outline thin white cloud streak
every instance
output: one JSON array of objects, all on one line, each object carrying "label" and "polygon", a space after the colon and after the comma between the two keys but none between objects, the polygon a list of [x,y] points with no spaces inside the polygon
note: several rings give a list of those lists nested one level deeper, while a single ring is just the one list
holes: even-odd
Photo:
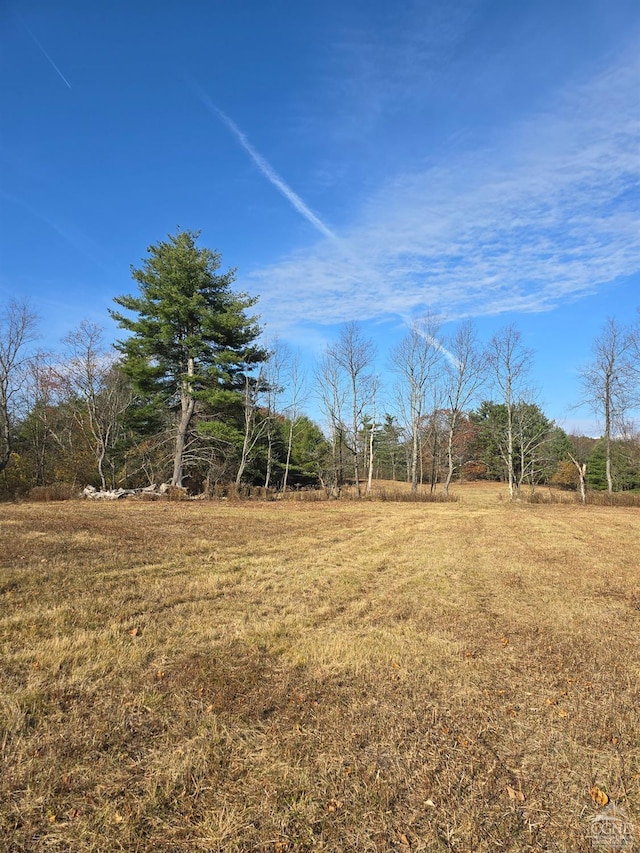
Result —
[{"label": "thin white cloud streak", "polygon": [[70,84],[59,68],[45,49],[41,43],[29,28],[24,24],[23,24],[27,32],[45,57],[68,88],[71,90],[72,88]]},{"label": "thin white cloud streak", "polygon": [[252,145],[244,133],[229,116],[216,106],[200,88],[196,87],[199,98],[208,109],[229,129],[241,146],[249,155],[260,171],[267,179],[290,203],[297,211],[323,235],[333,240],[337,240],[336,236],[328,226],[312,212],[300,197],[278,174],[268,162]]},{"label": "thin white cloud streak", "polygon": [[405,323],[409,328],[413,329],[426,341],[449,360],[456,370],[460,371],[463,366],[459,359],[437,338],[427,332],[417,323],[409,317],[403,317]]},{"label": "thin white cloud streak", "polygon": [[631,51],[585,86],[563,95],[543,113],[530,117],[497,140],[492,149],[445,159],[428,170],[397,175],[366,200],[356,221],[338,243],[313,247],[245,277],[242,285],[261,294],[261,314],[288,318],[291,323],[312,318],[318,323],[335,324],[347,318],[376,319],[391,315],[414,316],[428,310],[445,312],[449,317],[493,315],[509,311],[533,312],[553,309],[558,302],[579,298],[614,280],[640,271],[640,237],[636,218],[640,192],[640,160],[637,154],[640,136],[640,64],[637,53]]},{"label": "thin white cloud streak", "polygon": [[[100,257],[106,255],[103,248],[74,225],[52,217],[37,209],[23,199],[0,190],[0,197],[6,201],[18,206],[35,218],[43,222],[50,228],[63,240],[85,257],[104,270],[110,269],[106,258]],[[113,258],[108,258],[109,262],[113,262]]]}]

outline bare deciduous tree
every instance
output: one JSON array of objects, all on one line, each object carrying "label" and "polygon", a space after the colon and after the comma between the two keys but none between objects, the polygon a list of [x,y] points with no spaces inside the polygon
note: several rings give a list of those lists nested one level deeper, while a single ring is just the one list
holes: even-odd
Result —
[{"label": "bare deciduous tree", "polygon": [[262,373],[264,384],[264,404],[263,408],[264,430],[267,443],[267,454],[265,472],[264,489],[269,488],[273,472],[273,453],[277,419],[279,415],[279,399],[284,390],[283,381],[288,353],[286,346],[277,339],[269,348],[269,356],[262,369]]},{"label": "bare deciduous tree", "polygon": [[373,377],[366,372],[371,365],[375,356],[375,348],[372,341],[363,337],[357,325],[352,322],[344,326],[336,343],[327,348],[323,373],[339,391],[337,397],[333,394],[335,403],[339,399],[348,406],[350,421],[347,429],[341,417],[343,432],[342,439],[346,444],[352,459],[355,487],[358,498],[361,494],[358,438],[365,413],[372,400],[373,392]]},{"label": "bare deciduous tree", "polygon": [[294,436],[302,412],[301,407],[306,397],[306,382],[301,366],[300,353],[292,353],[287,349],[284,356],[285,388],[288,398],[284,410],[289,422],[289,426],[287,438],[286,458],[282,484],[282,493],[286,492],[290,468]]},{"label": "bare deciduous tree", "polygon": [[371,390],[371,415],[368,436],[366,436],[367,454],[367,482],[366,493],[370,494],[372,490],[372,486],[374,462],[374,452],[375,436],[378,425],[376,422],[376,409],[377,399],[380,388],[380,381],[378,376],[372,377]]},{"label": "bare deciduous tree", "polygon": [[30,447],[33,458],[34,472],[36,485],[43,486],[47,484],[47,477],[50,459],[54,457],[54,448],[58,456],[66,451],[65,443],[60,433],[60,425],[61,417],[60,406],[63,397],[58,374],[51,362],[50,357],[42,353],[36,353],[27,366],[26,391],[26,406],[28,416],[23,426],[23,433]]},{"label": "bare deciduous tree", "polygon": [[315,372],[315,381],[319,403],[325,417],[331,446],[332,462],[331,481],[329,487],[331,492],[339,495],[343,481],[343,462],[342,455],[344,444],[344,437],[346,430],[344,419],[344,410],[346,394],[340,369],[327,348]]},{"label": "bare deciduous tree", "polygon": [[244,380],[243,399],[244,427],[243,442],[240,461],[236,475],[236,486],[240,485],[248,464],[258,443],[267,430],[268,420],[260,411],[260,399],[267,389],[267,384],[261,368],[257,376],[245,375]]},{"label": "bare deciduous tree", "polygon": [[0,472],[5,469],[11,456],[14,422],[20,406],[20,396],[25,384],[30,356],[29,345],[36,339],[37,317],[26,302],[13,299],[0,312]]},{"label": "bare deciduous tree", "polygon": [[522,401],[514,408],[512,422],[517,449],[517,470],[516,489],[519,493],[525,481],[530,485],[532,493],[543,475],[546,458],[545,448],[548,446],[553,425],[544,415],[537,405]]},{"label": "bare deciduous tree", "polygon": [[134,399],[130,386],[118,369],[117,358],[104,344],[102,327],[85,320],[63,339],[67,357],[59,372],[61,382],[66,388],[69,407],[94,457],[102,489],[106,489],[105,459],[116,440],[120,419]]},{"label": "bare deciduous tree", "polygon": [[447,438],[447,476],[443,487],[444,493],[448,494],[450,484],[455,470],[454,449],[454,441],[459,422],[464,413],[471,407],[482,385],[486,381],[487,355],[481,351],[473,324],[469,320],[459,326],[455,335],[447,344],[447,357],[445,365],[446,378],[445,387]]},{"label": "bare deciduous tree", "polygon": [[589,405],[602,422],[605,448],[607,486],[609,493],[613,492],[613,479],[611,467],[611,444],[616,435],[625,429],[625,417],[632,403],[634,381],[631,354],[634,346],[633,336],[626,332],[613,318],[608,318],[593,345],[593,360],[580,372],[584,391],[582,402]]},{"label": "bare deciduous tree", "polygon": [[410,436],[411,448],[409,465],[412,492],[416,492],[419,478],[420,448],[420,435],[428,394],[436,398],[435,389],[438,380],[437,367],[441,358],[441,346],[438,341],[439,325],[434,317],[429,316],[424,319],[413,323],[408,334],[393,351],[391,357],[391,369],[398,377],[396,395],[401,415]]},{"label": "bare deciduous tree", "polygon": [[532,355],[530,350],[523,346],[520,333],[514,325],[509,325],[494,335],[490,342],[488,350],[488,360],[494,384],[505,406],[507,419],[504,454],[507,471],[509,494],[512,499],[517,491],[514,462],[515,415],[518,407],[525,399],[525,385],[530,368]]}]

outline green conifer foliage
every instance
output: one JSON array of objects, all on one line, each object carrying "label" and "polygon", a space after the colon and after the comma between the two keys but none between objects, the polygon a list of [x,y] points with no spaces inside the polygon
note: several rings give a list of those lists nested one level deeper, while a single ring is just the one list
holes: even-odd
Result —
[{"label": "green conifer foliage", "polygon": [[164,407],[172,412],[175,426],[175,447],[172,484],[181,485],[183,475],[185,447],[201,402],[217,393],[241,389],[246,371],[266,359],[266,352],[255,343],[261,331],[256,318],[245,313],[256,304],[256,298],[231,290],[236,270],[220,273],[221,258],[218,252],[195,245],[200,233],[186,230],[150,246],[140,268],[132,268],[132,277],[138,283],[139,295],[117,296],[114,301],[129,314],[111,310],[111,315],[130,335],[115,345],[123,355],[123,368],[140,395],[156,407]]}]

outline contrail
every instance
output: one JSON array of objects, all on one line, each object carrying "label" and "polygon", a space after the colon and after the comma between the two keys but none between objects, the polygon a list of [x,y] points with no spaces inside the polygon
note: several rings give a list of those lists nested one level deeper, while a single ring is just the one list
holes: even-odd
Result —
[{"label": "contrail", "polygon": [[308,220],[319,232],[333,240],[338,239],[328,226],[323,223],[307,206],[299,196],[293,191],[264,158],[251,144],[246,136],[230,117],[217,107],[200,88],[196,86],[198,95],[208,109],[218,117],[233,134],[244,149],[248,154],[265,177],[272,183],[300,214]]},{"label": "contrail", "polygon": [[104,259],[106,254],[102,247],[84,234],[71,223],[59,223],[56,219],[33,207],[21,198],[12,195],[0,189],[0,198],[19,206],[31,215],[43,222],[54,231],[71,246],[102,269],[108,269]]},{"label": "contrail", "polygon": [[24,24],[26,30],[36,44],[54,69],[69,89],[71,90],[72,88],[70,84],[43,46],[37,38],[29,28]]},{"label": "contrail", "polygon": [[443,354],[457,370],[462,370],[462,365],[458,358],[449,350],[435,337],[421,329],[419,325],[408,316],[400,314],[401,319],[410,329],[414,329],[422,337],[437,350]]}]

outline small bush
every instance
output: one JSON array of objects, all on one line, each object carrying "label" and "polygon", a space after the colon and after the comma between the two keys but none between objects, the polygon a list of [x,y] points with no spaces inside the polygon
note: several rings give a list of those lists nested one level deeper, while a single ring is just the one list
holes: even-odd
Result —
[{"label": "small bush", "polygon": [[389,490],[384,488],[375,489],[368,495],[364,495],[365,499],[376,501],[407,502],[430,503],[439,503],[458,502],[458,497],[451,494],[447,495],[440,491],[436,492],[424,491],[413,492],[408,489]]},{"label": "small bush", "polygon": [[557,497],[551,493],[547,496],[540,492],[536,491],[537,492],[530,493],[524,496],[525,501],[532,504],[555,503],[559,503],[564,502],[559,496]]},{"label": "small bush", "polygon": [[166,490],[165,494],[166,498],[170,501],[182,501],[187,499],[187,489],[183,487],[175,485],[170,485]]},{"label": "small bush", "polygon": [[279,496],[281,499],[299,502],[320,502],[330,500],[330,493],[326,489],[320,488],[303,488],[289,490]]},{"label": "small bush", "polygon": [[296,488],[281,492],[261,486],[238,485],[234,483],[222,484],[214,485],[211,496],[215,499],[225,499],[231,501],[251,500],[256,501],[272,501],[279,500],[316,503],[330,500],[349,501],[365,500],[372,501],[435,503],[458,502],[458,497],[452,494],[446,495],[442,492],[419,491],[414,493],[407,489],[391,489],[375,487],[370,493],[366,493],[364,484],[361,485],[361,494],[359,498],[353,486],[343,486],[338,494],[326,488]]},{"label": "small bush", "polygon": [[640,507],[640,494],[629,492],[614,492],[610,494],[606,491],[588,491],[586,497],[586,503],[591,505],[600,506],[633,507]]},{"label": "small bush", "polygon": [[[635,507],[640,507],[640,494],[629,492],[615,492],[611,494],[606,491],[594,490],[586,492],[586,504],[594,506]],[[554,490],[523,493],[520,497],[524,502],[534,504],[565,504],[582,503],[580,493],[576,491],[560,490],[556,488]]]},{"label": "small bush", "polygon": [[249,494],[247,495],[252,499],[258,500],[271,501],[275,499],[276,495],[275,490],[261,486],[255,486],[248,489]]},{"label": "small bush", "polygon": [[72,499],[78,497],[79,493],[77,487],[69,483],[57,483],[46,486],[36,486],[31,488],[28,494],[28,500],[35,502],[63,501]]},{"label": "small bush", "polygon": [[159,495],[154,492],[148,492],[142,491],[133,496],[132,499],[145,502],[155,501],[159,500]]}]

